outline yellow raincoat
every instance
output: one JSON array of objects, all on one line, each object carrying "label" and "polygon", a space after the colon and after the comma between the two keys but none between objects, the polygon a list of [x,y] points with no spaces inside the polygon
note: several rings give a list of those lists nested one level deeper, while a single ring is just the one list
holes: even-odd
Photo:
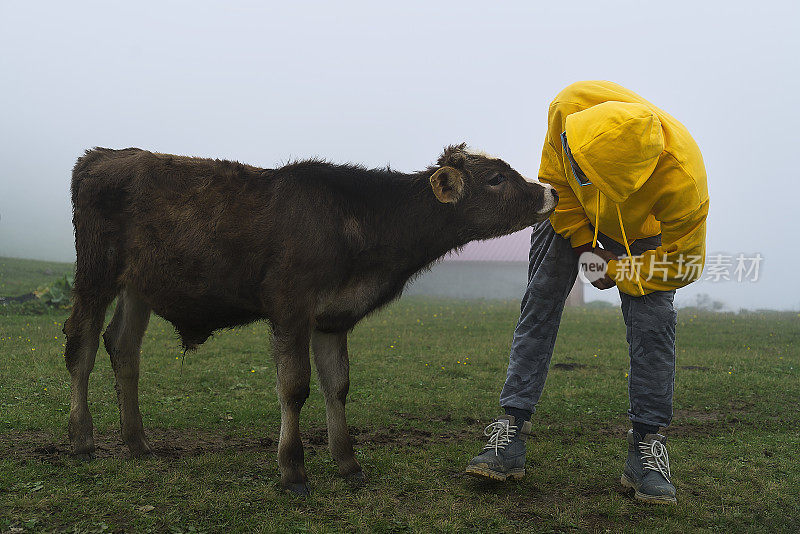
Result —
[{"label": "yellow raincoat", "polygon": [[[572,84],[559,93],[549,107],[547,134],[538,179],[553,185],[561,198],[550,220],[556,232],[570,240],[573,248],[593,242],[598,231],[625,245],[641,238],[662,234],[662,246],[630,261],[610,261],[609,273],[621,291],[634,296],[682,287],[699,278],[705,258],[706,219],[709,205],[705,167],[699,148],[683,125],[667,113],[620,85],[605,81],[585,81]],[[591,184],[581,186],[565,153],[561,137],[563,132],[574,160]]]}]

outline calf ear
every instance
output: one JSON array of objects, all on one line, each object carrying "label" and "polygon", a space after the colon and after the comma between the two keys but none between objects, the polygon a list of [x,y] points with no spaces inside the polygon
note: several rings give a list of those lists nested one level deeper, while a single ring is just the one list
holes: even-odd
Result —
[{"label": "calf ear", "polygon": [[437,170],[430,178],[431,186],[435,195],[440,202],[445,203],[455,203],[460,199],[463,193],[464,185],[463,173],[457,169],[449,166],[444,166]]}]

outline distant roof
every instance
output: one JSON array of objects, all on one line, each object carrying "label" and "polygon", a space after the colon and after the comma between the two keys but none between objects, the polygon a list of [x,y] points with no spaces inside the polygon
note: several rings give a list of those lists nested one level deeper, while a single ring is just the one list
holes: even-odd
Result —
[{"label": "distant roof", "polygon": [[529,256],[531,228],[523,230],[507,236],[482,242],[473,242],[467,245],[460,254],[451,254],[445,257],[445,261],[506,261],[510,262],[515,261],[527,262]]}]

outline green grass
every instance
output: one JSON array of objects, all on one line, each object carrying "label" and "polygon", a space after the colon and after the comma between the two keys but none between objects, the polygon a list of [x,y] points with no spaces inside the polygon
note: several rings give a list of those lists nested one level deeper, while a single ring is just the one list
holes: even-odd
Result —
[{"label": "green grass", "polygon": [[61,262],[48,262],[36,260],[0,257],[0,296],[17,296],[31,291],[42,285],[50,284],[56,279],[66,274],[72,275],[74,268],[74,264]]},{"label": "green grass", "polygon": [[800,468],[797,463],[800,390],[800,317],[797,313],[721,314],[679,313],[678,358],[674,423],[669,430],[671,463],[680,501],[674,508],[639,505],[620,490],[618,480],[625,454],[627,351],[623,321],[617,309],[567,309],[552,363],[578,364],[553,367],[534,422],[535,438],[529,447],[528,475],[521,483],[487,484],[462,476],[464,465],[483,446],[482,427],[498,414],[497,398],[505,375],[510,339],[518,313],[518,303],[433,300],[416,297],[402,300],[360,324],[351,336],[351,393],[348,410],[360,460],[370,479],[366,487],[354,491],[336,476],[336,467],[324,447],[324,403],[316,381],[302,415],[312,496],[304,501],[280,492],[275,451],[280,417],[266,325],[262,323],[219,333],[182,362],[178,341],[169,324],[154,316],[143,346],[141,400],[145,426],[156,452],[153,458],[128,460],[120,442],[113,376],[107,356],[101,347],[90,385],[90,402],[98,437],[98,460],[85,464],[67,455],[66,420],[69,407],[68,376],[62,362],[64,311],[38,316],[1,316],[0,324],[0,533],[16,526],[29,531],[234,532],[447,531],[518,532],[563,531],[750,531],[795,532],[800,528]]}]

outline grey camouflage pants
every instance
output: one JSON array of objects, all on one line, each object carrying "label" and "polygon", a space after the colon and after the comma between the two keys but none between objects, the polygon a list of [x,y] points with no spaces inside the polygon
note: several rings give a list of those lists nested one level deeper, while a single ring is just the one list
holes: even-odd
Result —
[{"label": "grey camouflage pants", "polygon": [[[542,393],[554,346],[565,301],[578,273],[578,261],[569,242],[554,231],[548,220],[533,226],[527,290],[522,300],[520,317],[514,333],[507,376],[500,398],[501,406],[534,411]],[[640,423],[665,427],[671,423],[675,368],[675,339],[677,315],[673,305],[674,291],[658,291],[637,298],[620,292],[629,348],[630,364],[628,385],[630,405],[628,413],[631,420]],[[631,244],[631,252],[635,255],[660,246],[660,235],[638,240]],[[620,256],[625,255],[625,246],[601,234],[599,239],[603,247]]]}]

